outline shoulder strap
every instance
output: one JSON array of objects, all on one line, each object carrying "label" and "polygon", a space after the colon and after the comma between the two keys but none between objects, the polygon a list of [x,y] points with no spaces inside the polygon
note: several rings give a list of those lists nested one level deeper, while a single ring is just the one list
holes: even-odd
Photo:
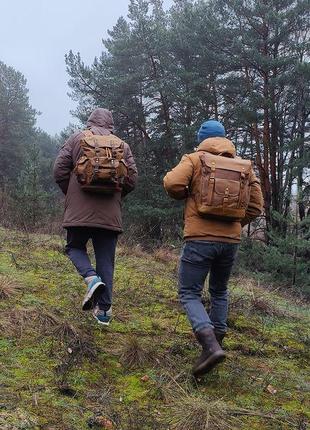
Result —
[{"label": "shoulder strap", "polygon": [[83,133],[85,137],[90,137],[94,135],[94,133],[89,129],[85,129],[87,130],[83,130],[82,133]]}]

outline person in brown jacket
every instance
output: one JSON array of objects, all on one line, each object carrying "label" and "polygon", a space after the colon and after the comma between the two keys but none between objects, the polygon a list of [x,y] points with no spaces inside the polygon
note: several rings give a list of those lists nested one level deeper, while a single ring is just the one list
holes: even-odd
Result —
[{"label": "person in brown jacket", "polygon": [[[87,290],[83,303],[83,310],[93,309],[94,315],[98,322],[105,325],[109,325],[112,315],[112,290],[114,267],[115,252],[118,234],[122,232],[121,201],[123,197],[134,189],[137,178],[137,169],[129,145],[124,142],[124,159],[128,168],[128,175],[125,179],[122,190],[116,192],[111,196],[83,191],[73,170],[81,154],[80,142],[83,135],[83,131],[77,131],[65,142],[56,159],[54,167],[54,179],[65,195],[65,206],[63,226],[67,231],[67,239],[66,252],[81,276],[85,279]],[[93,111],[87,122],[87,128],[95,135],[100,135],[104,136],[113,133],[114,125],[111,112],[106,109],[98,108]],[[86,245],[90,238],[94,247],[96,262],[96,270],[92,266],[87,252]]]},{"label": "person in brown jacket", "polygon": [[[226,357],[222,347],[222,342],[227,330],[228,297],[227,285],[241,238],[241,228],[261,214],[263,207],[263,198],[259,182],[251,168],[249,178],[250,196],[244,219],[232,221],[214,217],[202,217],[198,212],[195,197],[200,191],[201,171],[202,167],[200,159],[202,152],[230,157],[236,157],[235,145],[225,137],[225,130],[221,122],[210,120],[203,123],[198,133],[198,140],[199,146],[195,152],[183,156],[179,164],[164,177],[164,186],[168,194],[174,199],[185,200],[184,227],[184,235],[185,243],[182,251],[179,272],[179,294],[180,300],[186,312],[196,337],[202,348],[202,352],[193,368],[193,375],[199,376],[209,371]],[[211,298],[210,314],[208,314],[202,302],[202,293],[207,274],[210,273],[209,284],[209,291]]]}]

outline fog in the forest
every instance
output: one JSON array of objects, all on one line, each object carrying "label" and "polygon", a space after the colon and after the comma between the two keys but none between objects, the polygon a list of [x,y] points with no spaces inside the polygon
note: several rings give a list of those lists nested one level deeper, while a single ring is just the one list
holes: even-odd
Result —
[{"label": "fog in the forest", "polygon": [[[0,5],[1,22],[0,31],[1,46],[0,51],[1,61],[12,66],[24,74],[28,82],[29,93],[31,104],[42,113],[38,119],[38,125],[47,132],[53,134],[67,126],[70,121],[74,121],[69,111],[75,107],[75,103],[68,97],[67,77],[64,56],[71,49],[75,52],[80,52],[84,61],[91,63],[94,57],[102,52],[102,39],[107,37],[107,31],[113,27],[119,17],[127,15],[129,0],[91,0],[87,2],[80,0],[55,0],[51,2],[39,0],[29,0],[25,2],[18,0],[1,0]],[[172,0],[165,0],[164,3],[167,8],[172,4]]]}]

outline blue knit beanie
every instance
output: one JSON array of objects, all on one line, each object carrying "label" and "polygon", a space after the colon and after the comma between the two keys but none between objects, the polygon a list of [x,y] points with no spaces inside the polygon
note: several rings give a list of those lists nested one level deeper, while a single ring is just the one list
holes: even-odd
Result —
[{"label": "blue knit beanie", "polygon": [[223,125],[218,121],[214,120],[208,120],[203,123],[200,128],[197,134],[198,143],[200,143],[205,139],[212,137],[225,137],[225,129]]}]

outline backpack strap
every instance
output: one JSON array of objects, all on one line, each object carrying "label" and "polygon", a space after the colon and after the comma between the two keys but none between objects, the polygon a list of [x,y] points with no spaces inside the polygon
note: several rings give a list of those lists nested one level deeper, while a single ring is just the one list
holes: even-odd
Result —
[{"label": "backpack strap", "polygon": [[[207,205],[211,205],[212,201],[214,188],[215,184],[215,175],[216,165],[215,161],[211,161],[211,171],[208,182],[207,190],[207,194],[208,198],[206,203]],[[207,156],[207,152],[205,150],[203,154],[204,155],[199,156],[202,164],[203,175],[207,175],[208,171],[208,168],[205,162],[204,158],[208,157]]]},{"label": "backpack strap", "polygon": [[82,133],[83,133],[85,137],[90,137],[94,135],[94,133],[89,129],[85,129],[87,130],[83,130]]},{"label": "backpack strap", "polygon": [[215,175],[216,165],[215,161],[212,161],[211,164],[211,173],[209,178],[208,187],[208,199],[207,204],[210,205],[211,205],[213,197],[214,188],[215,184]]},{"label": "backpack strap", "polygon": [[245,204],[245,188],[249,177],[249,173],[246,173],[246,171],[245,167],[242,167],[242,171],[240,175],[240,191],[238,203],[238,207],[243,207]]},{"label": "backpack strap", "polygon": [[[95,151],[95,155],[94,162],[95,162],[94,169],[94,178],[97,178],[99,170],[100,170],[100,149],[98,145],[98,141],[96,137],[94,139],[95,148],[94,146]],[[93,133],[89,130],[92,134],[93,136]]]}]

